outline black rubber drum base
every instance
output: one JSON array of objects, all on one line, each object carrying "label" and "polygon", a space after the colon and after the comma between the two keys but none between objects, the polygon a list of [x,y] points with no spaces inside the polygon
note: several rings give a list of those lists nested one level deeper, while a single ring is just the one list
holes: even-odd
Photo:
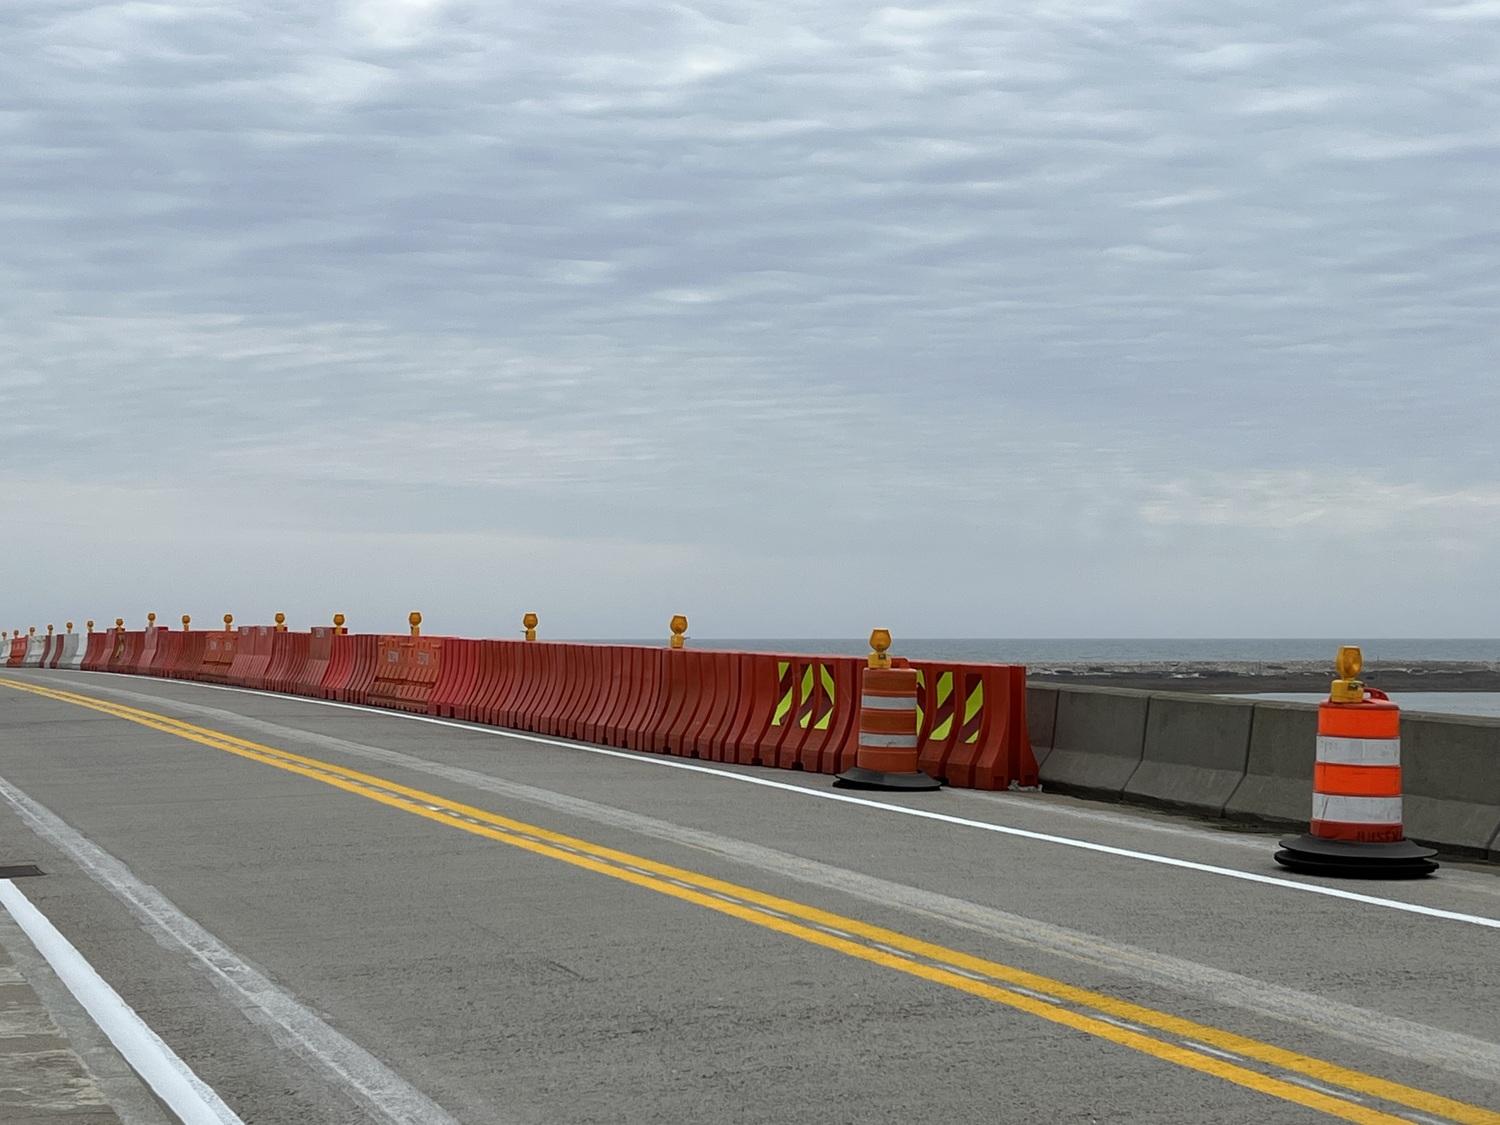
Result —
[{"label": "black rubber drum base", "polygon": [[1279,864],[1296,871],[1314,874],[1364,878],[1416,878],[1432,874],[1440,867],[1432,858],[1437,852],[1410,841],[1391,843],[1361,843],[1330,840],[1305,834],[1295,839],[1280,841],[1281,849],[1273,856]]},{"label": "black rubber drum base", "polygon": [[905,791],[927,791],[941,789],[942,783],[922,772],[908,773],[892,773],[867,769],[856,766],[835,776],[834,787],[870,790]]}]

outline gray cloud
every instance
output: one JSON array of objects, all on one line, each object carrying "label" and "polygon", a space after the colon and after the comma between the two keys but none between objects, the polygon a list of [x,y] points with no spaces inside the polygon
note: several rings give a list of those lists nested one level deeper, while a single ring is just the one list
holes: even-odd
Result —
[{"label": "gray cloud", "polygon": [[[1495,632],[1496,384],[1498,30],[1494,5],[1097,3],[883,7],[848,3],[547,5],[391,0],[343,5],[19,3],[0,16],[0,284],[0,516],[9,542],[46,519],[65,537],[103,526],[133,542],[129,578],[101,559],[65,571],[9,560],[8,602],[32,616],[87,598],[158,601],[179,589],[308,604],[339,592],[316,572],[356,543],[401,565],[359,564],[360,605],[374,617],[423,597],[461,628],[509,619],[486,568],[525,575],[508,600],[582,607],[566,626],[583,635],[641,632],[672,606],[694,609],[704,635],[850,632],[894,613],[919,633]],[[253,547],[216,563],[186,549],[204,525],[298,565],[252,566]],[[1328,589],[1353,554],[1383,603]],[[1432,581],[1484,587],[1465,607],[1433,612]],[[879,578],[878,558],[901,565],[904,589]]]}]

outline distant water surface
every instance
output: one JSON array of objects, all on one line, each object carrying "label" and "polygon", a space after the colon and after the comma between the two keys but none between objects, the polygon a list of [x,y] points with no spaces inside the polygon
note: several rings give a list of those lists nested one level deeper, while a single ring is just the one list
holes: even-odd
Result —
[{"label": "distant water surface", "polygon": [[[1359,644],[1367,661],[1500,661],[1500,639],[1373,639],[1354,637],[1331,639],[1206,639],[1114,638],[1092,639],[936,639],[895,637],[891,653],[917,659],[1037,665],[1072,663],[1229,662],[1331,661],[1341,644]],[[868,652],[867,639],[726,639],[689,637],[691,647],[752,651],[862,655]],[[663,643],[659,641],[622,643]]]}]

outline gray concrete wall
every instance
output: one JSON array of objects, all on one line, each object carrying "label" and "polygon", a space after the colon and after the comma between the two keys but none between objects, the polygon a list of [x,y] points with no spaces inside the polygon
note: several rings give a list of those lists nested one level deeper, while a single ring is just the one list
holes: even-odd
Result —
[{"label": "gray concrete wall", "polygon": [[1093,795],[1119,797],[1142,758],[1149,693],[1122,689],[1059,687],[1057,691],[1053,744],[1044,754],[1038,753],[1040,779],[1045,787]]},{"label": "gray concrete wall", "polygon": [[1487,849],[1500,859],[1500,732],[1500,720],[1403,712],[1401,728],[1405,825],[1407,834],[1414,839],[1446,843],[1466,848]]},{"label": "gray concrete wall", "polygon": [[1220,815],[1245,775],[1254,706],[1253,702],[1164,693],[1149,697],[1142,760],[1123,788],[1126,797],[1197,809]]},{"label": "gray concrete wall", "polygon": [[1255,700],[1245,775],[1226,804],[1224,814],[1234,819],[1300,823],[1310,816],[1317,729],[1317,707],[1312,705]]},{"label": "gray concrete wall", "polygon": [[[1189,809],[1210,815],[1272,823],[1304,824],[1310,812],[1317,719],[1317,705],[1223,698],[1194,694],[1049,684],[1028,686],[1028,719],[1045,788],[1108,799],[1139,801]],[[1438,847],[1500,858],[1500,720],[1406,712],[1401,719],[1406,832],[1409,837]]]}]

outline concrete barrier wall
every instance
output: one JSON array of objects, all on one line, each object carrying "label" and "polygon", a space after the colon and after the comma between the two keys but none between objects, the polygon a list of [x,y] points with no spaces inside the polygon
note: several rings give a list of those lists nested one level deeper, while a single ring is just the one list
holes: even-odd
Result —
[{"label": "concrete barrier wall", "polygon": [[1245,775],[1254,706],[1250,701],[1215,699],[1208,696],[1152,695],[1148,701],[1142,760],[1123,788],[1125,796],[1171,805],[1204,810],[1219,816]]},{"label": "concrete barrier wall", "polygon": [[[1310,813],[1317,720],[1317,705],[1214,697],[1204,695],[1048,684],[1028,686],[1028,715],[1043,788],[1108,799],[1136,801],[1192,810],[1209,815],[1304,827]],[[1402,729],[1406,829],[1408,837],[1443,849],[1482,854],[1500,861],[1500,720],[1403,712]]]},{"label": "concrete barrier wall", "polygon": [[1052,745],[1044,754],[1037,748],[1035,732],[1032,738],[1043,786],[1096,794],[1120,795],[1142,759],[1150,693],[1132,690],[1058,687]]},{"label": "concrete barrier wall", "polygon": [[1224,814],[1235,819],[1301,822],[1310,815],[1317,729],[1317,708],[1313,705],[1264,701],[1254,701],[1245,775],[1226,804]]},{"label": "concrete barrier wall", "polygon": [[1441,840],[1453,846],[1490,850],[1495,858],[1500,858],[1500,720],[1473,717],[1441,716],[1413,712],[1403,714],[1401,731],[1406,834],[1417,840]]}]

